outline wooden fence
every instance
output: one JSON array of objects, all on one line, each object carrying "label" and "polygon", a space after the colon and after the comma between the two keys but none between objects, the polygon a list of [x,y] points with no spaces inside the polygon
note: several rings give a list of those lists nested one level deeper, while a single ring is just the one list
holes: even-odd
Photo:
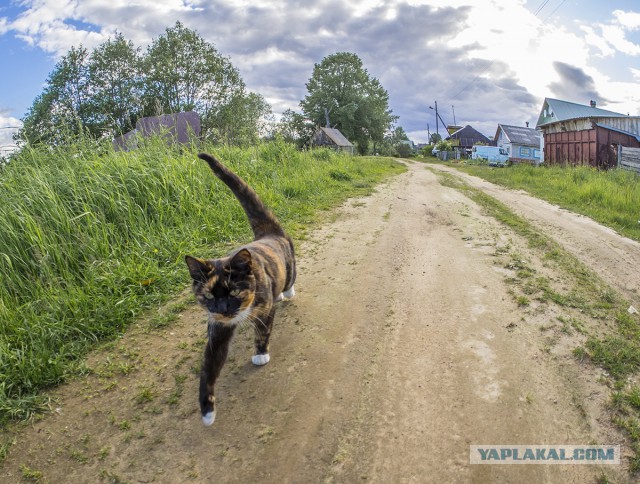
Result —
[{"label": "wooden fence", "polygon": [[633,171],[640,174],[640,148],[632,148],[619,146],[618,151],[618,166],[621,168]]}]

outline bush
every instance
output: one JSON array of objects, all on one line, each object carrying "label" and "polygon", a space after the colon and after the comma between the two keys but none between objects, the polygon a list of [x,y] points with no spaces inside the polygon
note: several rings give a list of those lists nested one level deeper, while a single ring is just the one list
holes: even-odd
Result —
[{"label": "bush", "polygon": [[432,151],[433,153],[434,146],[432,145],[427,145],[421,149],[421,152],[422,156],[427,157],[433,156]]}]

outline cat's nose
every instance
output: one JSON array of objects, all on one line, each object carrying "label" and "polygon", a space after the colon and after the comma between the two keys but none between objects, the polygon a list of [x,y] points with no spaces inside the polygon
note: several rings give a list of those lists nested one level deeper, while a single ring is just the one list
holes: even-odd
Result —
[{"label": "cat's nose", "polygon": [[222,299],[218,301],[218,308],[220,313],[222,314],[226,314],[228,310],[228,304],[227,300],[223,299]]}]

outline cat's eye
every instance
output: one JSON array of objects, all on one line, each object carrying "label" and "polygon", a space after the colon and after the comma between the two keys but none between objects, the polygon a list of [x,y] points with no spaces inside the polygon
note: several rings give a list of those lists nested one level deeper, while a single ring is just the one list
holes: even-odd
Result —
[{"label": "cat's eye", "polygon": [[239,295],[241,291],[238,289],[232,289],[229,294],[233,297],[235,297]]},{"label": "cat's eye", "polygon": [[210,300],[214,298],[214,295],[211,293],[206,293],[204,294],[205,298]]}]

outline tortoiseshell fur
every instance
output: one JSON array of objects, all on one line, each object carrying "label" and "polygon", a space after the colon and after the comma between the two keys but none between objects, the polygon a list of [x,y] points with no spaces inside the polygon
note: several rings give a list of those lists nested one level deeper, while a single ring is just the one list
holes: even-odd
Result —
[{"label": "tortoiseshell fur", "polygon": [[275,216],[265,207],[253,189],[211,155],[200,153],[199,157],[207,162],[216,176],[226,184],[238,199],[244,210],[254,233],[254,241],[219,259],[200,259],[189,256],[185,257],[193,282],[193,290],[198,302],[208,311],[208,343],[205,349],[200,379],[199,399],[203,422],[210,426],[215,418],[215,405],[214,386],[227,357],[229,345],[236,327],[246,321],[255,329],[255,355],[251,358],[254,364],[263,365],[269,362],[269,342],[275,311],[274,303],[295,294],[293,287],[296,276],[296,269],[293,243],[283,230]]}]

